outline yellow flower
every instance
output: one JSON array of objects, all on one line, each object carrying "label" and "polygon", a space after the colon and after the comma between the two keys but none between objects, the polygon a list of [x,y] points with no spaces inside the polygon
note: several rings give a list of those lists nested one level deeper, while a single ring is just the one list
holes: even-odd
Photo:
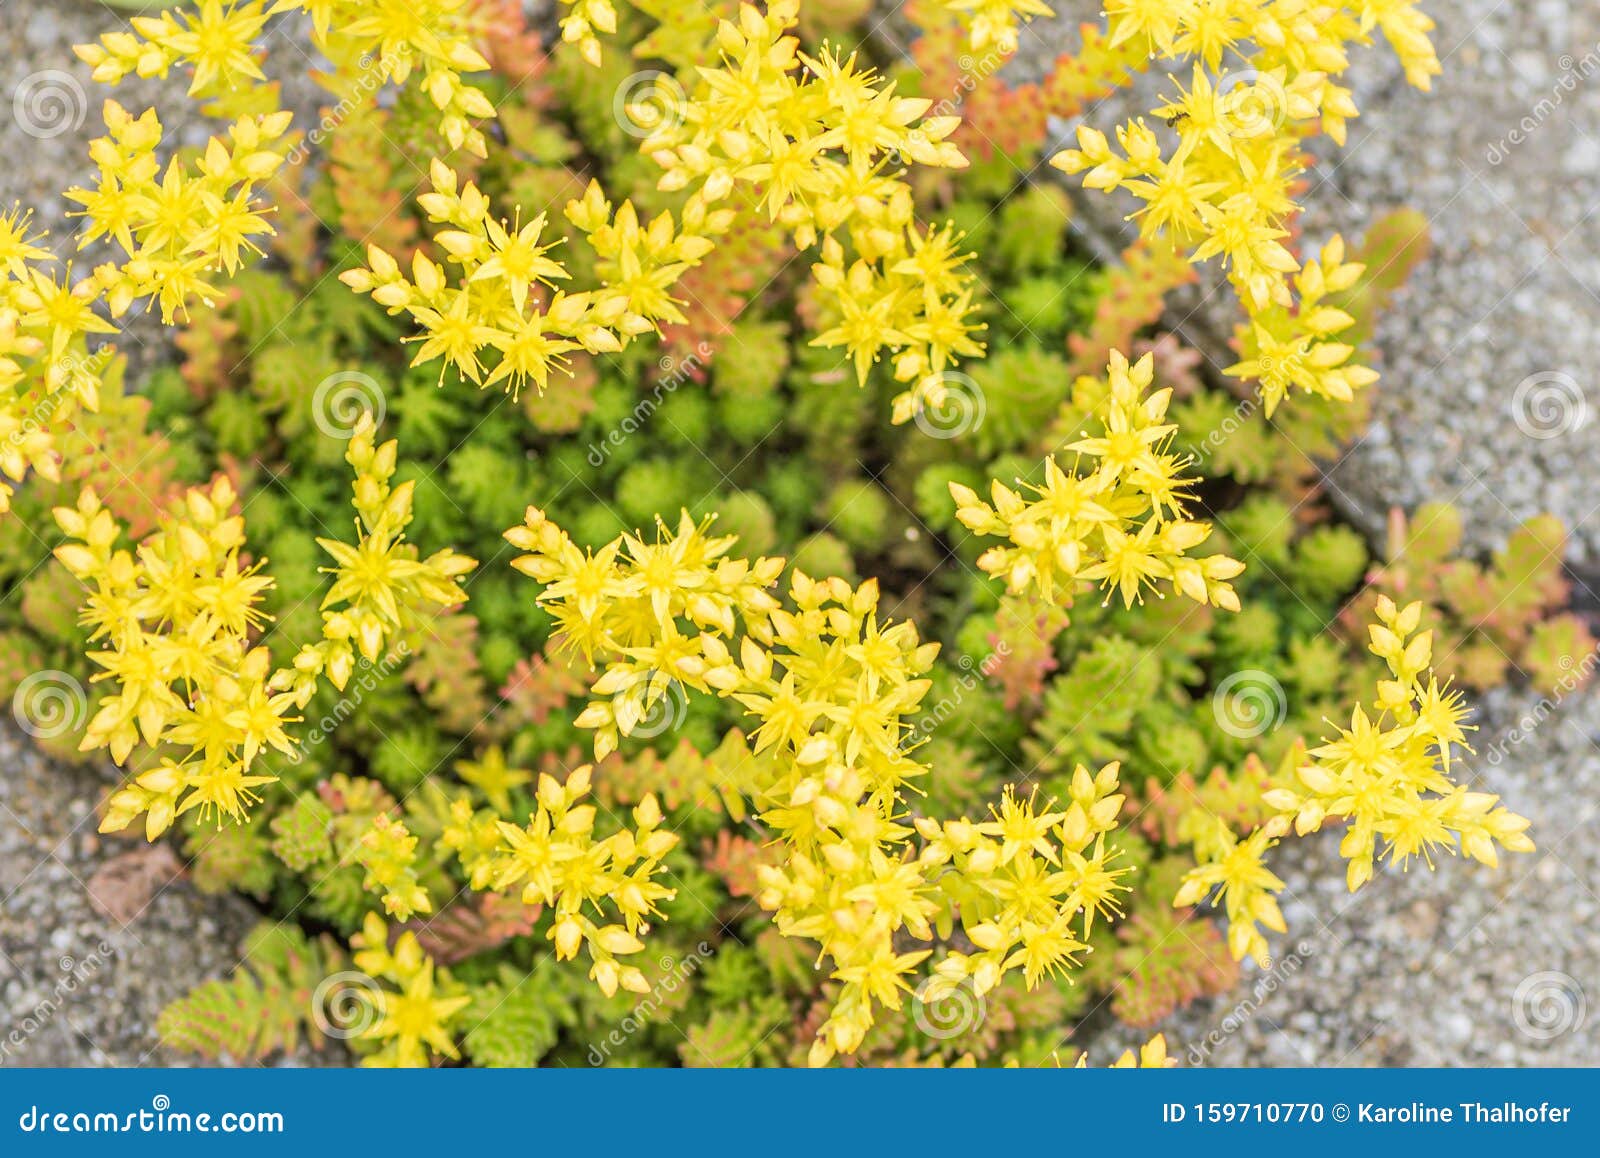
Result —
[{"label": "yellow flower", "polygon": [[1236,960],[1248,954],[1264,965],[1268,958],[1268,944],[1257,928],[1258,923],[1278,933],[1287,929],[1274,895],[1285,887],[1284,882],[1264,866],[1263,857],[1276,843],[1265,828],[1257,829],[1241,842],[1218,820],[1215,840],[1210,845],[1210,856],[1186,874],[1173,904],[1179,908],[1197,904],[1215,889],[1219,891],[1229,919],[1228,945]]},{"label": "yellow flower", "polygon": [[1371,626],[1372,650],[1386,662],[1393,679],[1381,682],[1374,717],[1357,705],[1348,728],[1310,752],[1311,762],[1297,771],[1296,783],[1276,785],[1265,799],[1279,814],[1276,826],[1312,832],[1329,817],[1349,822],[1341,850],[1348,860],[1347,882],[1352,892],[1372,877],[1380,854],[1403,865],[1420,855],[1431,865],[1434,848],[1457,849],[1491,867],[1498,863],[1497,846],[1517,853],[1534,850],[1525,832],[1530,822],[1498,805],[1498,797],[1459,788],[1450,777],[1451,750],[1456,744],[1465,748],[1465,708],[1458,695],[1441,685],[1430,669],[1432,632],[1419,631],[1423,609],[1419,602],[1400,608],[1384,596],[1377,606],[1378,623]]},{"label": "yellow flower", "polygon": [[1238,597],[1228,582],[1243,570],[1242,564],[1219,554],[1196,560],[1187,554],[1210,537],[1210,525],[1183,519],[1183,495],[1193,480],[1182,477],[1188,461],[1166,451],[1176,427],[1163,421],[1171,391],[1149,393],[1155,364],[1149,354],[1132,367],[1120,353],[1113,352],[1108,370],[1107,401],[1098,417],[1104,431],[1100,436],[1081,439],[1067,447],[1088,459],[1091,470],[1080,461],[1069,474],[1054,456],[1046,460],[1043,485],[1024,484],[1034,495],[1030,499],[995,480],[991,486],[992,506],[963,484],[950,484],[960,522],[977,535],[1006,538],[1010,545],[992,547],[979,558],[980,569],[1004,580],[1013,592],[1036,590],[1045,599],[1069,605],[1081,582],[1101,582],[1131,606],[1145,587],[1165,579],[1177,591],[1197,601],[1237,611]]},{"label": "yellow flower", "polygon": [[[1342,264],[1342,243],[1336,237],[1317,262],[1303,264],[1285,243],[1299,209],[1291,193],[1301,174],[1302,140],[1320,130],[1342,145],[1346,123],[1357,111],[1348,90],[1333,82],[1348,66],[1347,46],[1368,43],[1373,29],[1381,28],[1415,85],[1425,89],[1440,67],[1428,37],[1433,25],[1413,0],[1346,0],[1288,19],[1277,0],[1200,3],[1189,0],[1106,0],[1110,46],[1134,43],[1152,56],[1190,66],[1188,85],[1179,84],[1177,95],[1151,111],[1170,131],[1171,145],[1142,119],[1118,126],[1115,148],[1103,133],[1086,124],[1078,126],[1077,147],[1059,152],[1050,162],[1095,190],[1126,190],[1144,203],[1134,216],[1145,239],[1163,238],[1195,262],[1220,258],[1250,317],[1238,334],[1245,357],[1228,372],[1258,383],[1269,416],[1292,388],[1346,401],[1378,376],[1352,360],[1356,351],[1336,339],[1354,320],[1324,302],[1325,295],[1349,288],[1361,274],[1360,266]],[[1237,73],[1223,70],[1229,58],[1239,61]]]},{"label": "yellow flower", "polygon": [[355,965],[373,978],[391,983],[395,987],[362,992],[359,999],[375,1003],[375,1017],[357,1039],[357,1044],[376,1043],[381,1047],[361,1059],[363,1067],[426,1067],[437,1056],[454,1059],[460,1056],[453,1040],[454,1025],[471,1000],[450,977],[446,970],[436,968],[434,961],[423,952],[414,932],[401,932],[391,953],[387,946],[388,930],[381,918],[369,913],[361,931],[351,941],[358,949]]},{"label": "yellow flower", "polygon": [[477,788],[497,812],[503,815],[511,811],[510,792],[532,781],[533,775],[527,770],[508,766],[503,751],[499,745],[491,745],[484,751],[479,760],[473,761],[465,760],[457,761],[454,766],[457,775],[465,782]]},{"label": "yellow flower", "polygon": [[[738,790],[787,852],[781,864],[761,867],[759,900],[783,935],[813,940],[841,985],[809,1055],[814,1065],[858,1048],[882,1007],[900,1008],[915,969],[935,951],[906,943],[950,935],[958,918],[976,953],[946,952],[925,983],[925,1000],[964,983],[985,994],[1014,968],[1035,985],[1086,948],[1070,931],[1072,922],[1116,911],[1124,870],[1110,867],[1116,848],[1107,838],[1121,806],[1115,766],[1075,776],[1068,809],[1041,808],[1008,792],[988,820],[902,823],[908,786],[929,772],[904,741],[925,694],[937,644],[922,644],[913,625],[879,620],[877,586],[793,574],[785,602],[767,591],[784,571],[784,560],[741,561],[729,555],[733,539],[713,537],[685,513],[674,530],[660,522],[655,544],[629,534],[589,556],[532,507],[522,525],[506,533],[525,552],[513,565],[543,585],[539,600],[561,625],[565,642],[604,666],[577,724],[594,730],[596,756],[609,754],[639,721],[629,696],[672,679],[680,690],[736,700],[751,720],[753,747],[732,732],[717,754],[740,767]],[[537,811],[526,826],[500,824],[505,844],[495,874],[475,882],[501,889],[521,887],[524,901],[557,906],[551,936],[564,959],[589,946],[592,978],[607,992],[645,983],[617,954],[634,953],[663,889],[649,878],[669,840],[653,798],[634,811],[638,831],[594,839],[595,810],[578,802],[589,786],[586,768],[563,784],[541,777]],[[625,919],[621,931],[609,934],[580,910],[587,897],[596,909],[613,902]],[[469,809],[451,839],[467,846]],[[616,858],[625,853],[638,859],[624,879]]]}]

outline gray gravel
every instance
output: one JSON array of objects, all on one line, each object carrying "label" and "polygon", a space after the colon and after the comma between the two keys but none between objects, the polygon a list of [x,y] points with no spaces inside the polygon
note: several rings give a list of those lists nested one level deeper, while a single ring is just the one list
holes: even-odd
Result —
[{"label": "gray gravel", "polygon": [[[153,1027],[161,1007],[205,980],[227,975],[239,959],[239,940],[259,918],[243,900],[201,896],[181,876],[173,879],[144,911],[126,923],[102,917],[90,903],[85,887],[104,860],[136,846],[133,842],[103,841],[94,834],[93,806],[104,794],[107,783],[88,771],[52,764],[8,726],[0,727],[0,1065],[145,1065],[182,1063],[159,1048]],[[90,179],[86,142],[103,130],[98,110],[108,90],[94,84],[70,47],[123,25],[126,16],[85,0],[0,0],[0,157],[0,207],[16,201],[33,208],[35,225],[48,228],[57,254],[71,256],[71,225],[61,190]],[[168,131],[185,144],[203,142],[209,130],[184,97],[185,81],[175,75],[166,81],[131,82],[117,90],[117,100],[134,111],[159,106]],[[273,38],[283,49],[270,72],[284,76],[287,99],[298,107],[314,107],[316,96],[293,36]],[[121,345],[136,364],[162,353],[169,338],[150,319],[135,319]]]},{"label": "gray gravel", "polygon": [[[1353,240],[1391,209],[1412,206],[1430,218],[1434,251],[1378,325],[1375,355],[1382,374],[1374,424],[1331,471],[1332,494],[1348,515],[1376,535],[1388,508],[1446,499],[1462,507],[1469,545],[1492,549],[1523,518],[1549,510],[1571,527],[1580,602],[1597,603],[1600,521],[1592,464],[1600,458],[1594,368],[1600,360],[1600,226],[1594,222],[1594,174],[1600,167],[1600,6],[1564,0],[1452,0],[1428,5],[1446,72],[1429,95],[1410,89],[1385,45],[1361,51],[1351,75],[1361,109],[1346,149],[1329,154],[1314,175],[1304,227],[1313,244],[1337,229]],[[1248,966],[1240,991],[1178,1014],[1159,1027],[1191,1065],[1600,1065],[1600,764],[1600,694],[1589,689],[1559,704],[1506,689],[1484,698],[1472,776],[1532,819],[1540,851],[1492,870],[1450,859],[1435,872],[1389,873],[1351,898],[1332,837],[1292,842],[1275,865],[1290,884],[1285,911],[1293,934],[1276,945],[1277,966],[1263,973]],[[1231,295],[1210,282],[1179,304],[1172,317],[1187,337],[1223,358],[1215,340],[1232,325]],[[1030,30],[1024,70],[1075,42],[1076,22],[1097,19],[1097,2],[1057,3],[1062,18]],[[1098,194],[1076,194],[1082,224],[1108,250],[1127,241],[1119,207]],[[1146,109],[1165,79],[1154,76],[1088,114],[1099,128]],[[1116,1027],[1085,1042],[1106,1059],[1141,1036]]]},{"label": "gray gravel", "polygon": [[[1353,241],[1394,208],[1413,207],[1429,218],[1434,250],[1378,325],[1376,365],[1381,371],[1374,424],[1331,473],[1336,497],[1351,517],[1376,535],[1389,508],[1447,499],[1462,507],[1468,542],[1488,550],[1531,514],[1554,513],[1573,529],[1571,561],[1585,573],[1600,574],[1600,501],[1581,467],[1600,458],[1600,381],[1600,233],[1593,187],[1600,170],[1600,7],[1582,0],[1443,0],[1426,6],[1439,25],[1434,37],[1445,69],[1430,94],[1411,89],[1386,44],[1358,50],[1348,77],[1363,115],[1352,123],[1346,149],[1320,141],[1302,226],[1311,245],[1340,230]],[[1181,331],[1224,364],[1216,339],[1232,328],[1231,295],[1210,277],[1174,311]],[[1076,42],[1076,24],[1098,18],[1099,0],[1061,0],[1056,21],[1037,21],[1024,38],[1024,73]],[[1130,204],[1080,192],[1081,219],[1101,247],[1118,247],[1128,238],[1120,215]],[[1153,75],[1088,114],[1104,130],[1123,117],[1148,111],[1151,93],[1172,91],[1164,76]]]},{"label": "gray gravel", "polygon": [[136,1066],[185,1064],[160,1046],[154,1029],[160,1009],[205,979],[227,975],[239,961],[239,942],[261,917],[243,900],[199,895],[176,863],[157,880],[148,904],[118,921],[98,911],[89,893],[97,870],[112,858],[139,847],[140,839],[98,837],[93,809],[114,782],[90,769],[67,767],[46,758],[7,721],[0,729],[0,1001],[0,1066]]},{"label": "gray gravel", "polygon": [[[1532,819],[1536,853],[1504,859],[1497,870],[1447,856],[1435,870],[1387,871],[1353,897],[1346,890],[1336,836],[1289,840],[1271,864],[1290,884],[1283,907],[1291,935],[1273,938],[1274,967],[1264,972],[1249,964],[1236,992],[1183,1010],[1158,1026],[1184,1064],[1218,1066],[1600,1066],[1600,791],[1600,700],[1583,692],[1558,705],[1527,694],[1497,693],[1486,696],[1467,778]],[[1145,1036],[1118,1026],[1085,1042],[1097,1060],[1105,1061]]]},{"label": "gray gravel", "polygon": [[1600,174],[1600,7],[1585,2],[1453,0],[1429,6],[1440,24],[1436,40],[1446,70],[1431,96],[1405,86],[1391,53],[1379,51],[1364,58],[1356,95],[1365,112],[1338,163],[1323,166],[1313,193],[1312,235],[1338,228],[1357,233],[1388,210],[1409,203],[1430,217],[1436,252],[1378,328],[1385,376],[1372,429],[1335,475],[1338,485],[1374,520],[1392,502],[1411,508],[1428,499],[1449,498],[1462,507],[1472,542],[1494,546],[1522,519],[1548,510],[1573,529],[1572,561],[1588,571],[1600,564],[1600,497],[1585,480],[1600,454],[1596,368],[1600,361],[1600,222],[1594,221],[1596,176]]}]

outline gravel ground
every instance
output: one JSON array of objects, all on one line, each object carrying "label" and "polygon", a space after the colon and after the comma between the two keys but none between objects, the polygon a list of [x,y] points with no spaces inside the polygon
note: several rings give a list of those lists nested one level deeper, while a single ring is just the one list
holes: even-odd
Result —
[{"label": "gravel ground", "polygon": [[[1386,49],[1363,53],[1353,76],[1364,113],[1346,150],[1317,173],[1308,233],[1360,232],[1389,208],[1411,204],[1432,218],[1436,252],[1379,327],[1381,390],[1376,423],[1333,473],[1338,497],[1352,516],[1372,529],[1388,507],[1447,497],[1463,506],[1474,542],[1492,546],[1523,516],[1550,509],[1575,526],[1574,559],[1584,576],[1600,563],[1600,526],[1576,466],[1596,458],[1590,374],[1600,352],[1597,238],[1585,201],[1600,159],[1600,97],[1590,81],[1600,68],[1600,9],[1576,1],[1442,0],[1432,5],[1447,71],[1431,97],[1406,88]],[[1504,691],[1486,697],[1472,776],[1532,818],[1540,851],[1491,870],[1449,859],[1436,873],[1388,874],[1351,899],[1332,839],[1296,841],[1278,862],[1290,886],[1285,909],[1293,930],[1271,971],[1250,974],[1235,995],[1179,1013],[1162,1026],[1178,1055],[1210,1065],[1600,1064],[1600,838],[1594,829],[1600,790],[1600,702],[1589,692],[1561,704]],[[86,882],[117,851],[94,837],[90,806],[105,785],[91,773],[55,766],[7,730],[0,739],[0,1026],[22,1044],[0,1035],[0,1064],[170,1064],[153,1039],[154,1015],[169,998],[229,969],[253,914],[244,902],[199,896],[179,875],[127,925],[104,917],[90,903]],[[0,148],[28,163],[0,169],[0,202],[20,199],[58,230],[64,210],[58,191],[81,175],[94,89],[67,47],[114,25],[117,16],[90,4],[0,0],[0,98],[47,84],[65,94],[63,132],[23,132],[17,103],[0,121]],[[1071,23],[1097,17],[1093,0],[1029,31],[1028,52],[1037,59],[1072,44]],[[1227,328],[1227,295],[1200,293],[1184,312],[1184,331],[1202,344]],[[1082,215],[1106,246],[1116,243],[1117,216],[1090,198]],[[1136,1036],[1110,1028],[1083,1042],[1103,1061]],[[1114,105],[1091,114],[1107,126],[1118,113]],[[158,99],[150,83],[129,104]],[[1513,144],[1509,134],[1526,117],[1531,127]]]},{"label": "gravel ground", "polygon": [[[1499,691],[1485,698],[1466,779],[1503,797],[1532,821],[1537,852],[1504,860],[1496,870],[1448,856],[1432,871],[1386,872],[1353,897],[1347,892],[1336,837],[1321,836],[1288,843],[1272,866],[1290,883],[1283,907],[1291,935],[1274,939],[1274,966],[1263,972],[1249,965],[1235,993],[1182,1010],[1157,1027],[1184,1064],[1216,1066],[1600,1066],[1600,810],[1600,700],[1584,692],[1561,704]],[[1097,1060],[1107,1060],[1144,1037],[1119,1025],[1084,1042]]]},{"label": "gravel ground", "polygon": [[[139,839],[101,838],[95,834],[94,807],[110,786],[109,778],[47,759],[8,723],[0,727],[0,933],[0,1066],[141,1066],[183,1064],[187,1061],[161,1048],[154,1028],[160,1009],[205,979],[227,975],[239,961],[238,944],[261,917],[242,899],[203,896],[186,880],[176,859],[149,858],[154,871],[147,905],[141,889],[130,898],[131,908],[109,916],[91,897],[109,898],[102,866],[141,847]],[[291,1063],[313,1060],[301,1053]]]},{"label": "gravel ground", "polygon": [[[1434,250],[1378,325],[1376,365],[1382,372],[1374,423],[1330,474],[1337,499],[1352,518],[1376,534],[1388,508],[1446,499],[1462,507],[1469,542],[1487,550],[1525,518],[1546,511],[1560,516],[1573,531],[1571,561],[1600,590],[1600,504],[1579,467],[1600,458],[1600,385],[1593,372],[1600,359],[1600,232],[1592,190],[1600,165],[1600,6],[1581,0],[1437,0],[1425,7],[1440,25],[1433,37],[1445,69],[1430,94],[1411,89],[1386,44],[1359,50],[1347,78],[1363,115],[1351,124],[1347,148],[1320,142],[1303,224],[1311,244],[1338,230],[1353,240],[1394,208],[1413,207],[1429,218]],[[1077,23],[1098,20],[1099,0],[1056,0],[1057,20],[1035,22],[1026,35],[1019,69],[1026,74],[1076,42]],[[1211,280],[1181,302],[1173,318],[1184,335],[1225,363],[1217,338],[1231,328],[1230,294]],[[1117,249],[1127,238],[1120,214],[1131,204],[1080,193],[1081,221],[1102,248]],[[1151,108],[1150,94],[1172,91],[1164,76],[1153,75],[1088,114],[1101,129]]]},{"label": "gravel ground", "polygon": [[[244,901],[200,895],[178,874],[138,916],[124,922],[97,913],[85,889],[105,860],[136,845],[97,839],[91,811],[107,786],[90,771],[54,765],[7,725],[0,733],[0,1065],[181,1065],[159,1048],[153,1025],[162,1006],[206,979],[226,975],[239,960],[238,942],[259,918]],[[0,155],[13,160],[0,168],[0,206],[16,201],[33,208],[35,225],[50,229],[57,254],[69,256],[71,223],[61,191],[91,176],[85,145],[101,131],[98,105],[108,90],[92,83],[70,47],[124,25],[125,16],[85,0],[0,0]],[[135,112],[156,105],[169,133],[185,143],[202,143],[210,130],[184,97],[185,81],[175,76],[165,81],[135,81],[117,90],[117,99]],[[297,108],[315,108],[316,96],[295,36],[273,35],[273,47],[284,48],[268,71],[282,76],[287,100]],[[168,338],[152,319],[134,319],[123,345],[135,365],[163,354]]]},{"label": "gravel ground", "polygon": [[[1600,359],[1600,227],[1590,220],[1600,148],[1600,7],[1564,0],[1452,0],[1428,5],[1445,71],[1430,95],[1411,90],[1385,45],[1361,52],[1350,75],[1362,111],[1345,150],[1330,153],[1313,175],[1304,228],[1312,243],[1339,229],[1353,240],[1391,209],[1412,206],[1430,218],[1434,250],[1378,325],[1375,356],[1382,373],[1374,424],[1330,472],[1331,493],[1350,517],[1376,535],[1387,509],[1441,498],[1462,507],[1469,544],[1488,550],[1529,514],[1553,511],[1572,528],[1578,602],[1600,603],[1600,508],[1580,466],[1600,458],[1593,369]],[[1600,1065],[1600,832],[1600,693],[1585,690],[1560,703],[1505,689],[1485,698],[1470,776],[1532,819],[1539,851],[1493,870],[1451,859],[1434,872],[1389,873],[1351,898],[1334,838],[1293,842],[1276,865],[1290,885],[1285,911],[1291,930],[1273,970],[1248,970],[1239,992],[1180,1013],[1159,1027],[1191,1065]],[[1232,326],[1231,296],[1212,281],[1179,304],[1171,320],[1222,364],[1217,338]],[[1099,18],[1095,0],[1056,4],[1060,19],[1037,23],[1025,39],[1024,71],[1075,42],[1076,23]],[[1099,247],[1113,250],[1127,240],[1121,208],[1099,194],[1076,194],[1081,222]],[[1165,78],[1150,77],[1087,115],[1101,129],[1146,108]],[[1140,1036],[1118,1027],[1087,1039],[1093,1054],[1106,1059]]]}]

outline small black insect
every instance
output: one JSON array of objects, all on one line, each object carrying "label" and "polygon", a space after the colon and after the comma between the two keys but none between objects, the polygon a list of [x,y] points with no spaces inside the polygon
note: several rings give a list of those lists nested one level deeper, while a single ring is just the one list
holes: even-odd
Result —
[{"label": "small black insect", "polygon": [[1166,123],[1169,128],[1175,128],[1181,123],[1189,119],[1189,114],[1186,112],[1181,112],[1171,117],[1166,119]]}]

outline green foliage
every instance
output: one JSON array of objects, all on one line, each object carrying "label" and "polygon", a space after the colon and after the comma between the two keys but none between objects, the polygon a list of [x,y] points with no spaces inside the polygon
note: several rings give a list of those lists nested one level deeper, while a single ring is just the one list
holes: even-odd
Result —
[{"label": "green foliage", "polygon": [[[347,959],[332,937],[303,934],[293,919],[349,937],[383,904],[364,884],[360,839],[382,815],[423,839],[415,873],[441,903],[464,888],[462,863],[441,851],[453,804],[499,814],[480,778],[462,773],[494,748],[523,779],[505,786],[506,820],[527,818],[538,773],[565,780],[589,737],[572,725],[589,680],[550,649],[552,622],[505,567],[502,533],[535,504],[590,548],[686,509],[741,539],[741,554],[783,554],[807,574],[876,578],[890,607],[944,645],[916,734],[931,768],[915,810],[930,817],[969,812],[1011,783],[1063,798],[1075,767],[1121,760],[1139,833],[1120,852],[1133,886],[1123,918],[1094,931],[1080,985],[1003,983],[959,1034],[931,1034],[912,1016],[874,1026],[860,1063],[1049,1062],[1078,1017],[1107,995],[1117,1016],[1140,1026],[1233,983],[1234,965],[1210,916],[1169,906],[1196,808],[1246,830],[1258,820],[1266,767],[1290,760],[1369,670],[1347,627],[1366,618],[1367,545],[1313,492],[1309,462],[1354,429],[1333,407],[1299,396],[1272,417],[1201,372],[1201,359],[1160,328],[1167,293],[1193,277],[1188,264],[1141,243],[1107,268],[1076,246],[1060,189],[1016,183],[1007,159],[1043,142],[1046,112],[1068,114],[1144,59],[1097,43],[1091,62],[1036,86],[981,83],[967,101],[975,166],[917,186],[923,219],[957,224],[988,294],[989,358],[965,363],[966,419],[889,424],[894,384],[880,367],[859,391],[843,355],[809,345],[821,310],[781,231],[749,213],[675,289],[688,320],[610,359],[574,358],[574,378],[512,400],[416,370],[385,310],[333,283],[373,243],[402,254],[424,243],[412,158],[437,149],[436,112],[412,92],[341,122],[306,195],[315,245],[289,226],[269,264],[239,272],[213,310],[198,310],[180,340],[182,366],[148,372],[132,396],[109,374],[106,404],[78,433],[104,450],[102,465],[28,482],[0,527],[0,684],[53,665],[86,680],[78,585],[50,556],[50,510],[91,482],[137,536],[180,485],[227,473],[273,576],[266,645],[280,665],[320,629],[320,537],[347,533],[351,509],[337,465],[352,418],[322,388],[341,375],[399,442],[396,481],[415,485],[412,537],[484,559],[464,611],[428,620],[392,657],[361,667],[341,694],[324,687],[303,712],[309,739],[247,825],[185,831],[200,887],[245,891],[286,921],[254,935],[245,967],[169,1006],[158,1027],[170,1047],[211,1059],[255,1060],[323,1036],[310,997]],[[797,1064],[838,989],[802,942],[778,935],[754,903],[770,833],[740,802],[750,757],[731,705],[707,698],[679,705],[594,769],[598,805],[619,814],[654,793],[683,844],[666,858],[665,920],[651,931],[644,993],[601,994],[546,958],[551,913],[446,910],[413,927],[467,988],[461,1047],[473,1065]],[[1244,560],[1238,615],[1171,598],[1112,608],[1087,591],[1068,610],[998,593],[974,568],[981,546],[957,522],[949,485],[1039,477],[1041,460],[1080,438],[1110,349],[1152,352],[1160,385],[1173,388],[1177,444],[1216,485],[1197,496],[1221,529],[1214,549]],[[1441,607],[1451,626],[1434,648],[1442,667],[1479,686],[1505,677],[1505,656],[1545,688],[1567,677],[1594,643],[1564,605],[1559,528],[1536,519],[1486,565],[1459,559],[1456,515],[1430,508],[1397,522],[1375,585]],[[613,93],[639,63],[609,51],[598,74],[562,54],[548,70],[527,66],[531,33],[512,18],[501,32],[523,48],[495,61],[504,145],[491,160],[446,158],[501,204],[548,215],[547,234],[581,283],[596,255],[559,211],[589,177],[651,209],[675,203],[617,122]],[[1340,299],[1362,330],[1427,244],[1413,218],[1380,223],[1362,256],[1376,271]],[[1266,716],[1241,723],[1225,712],[1228,682],[1241,673],[1269,676]],[[946,34],[931,29],[916,48],[931,94],[956,53]],[[834,0],[806,30],[855,26],[864,4]]]},{"label": "green foliage", "polygon": [[344,956],[329,937],[312,939],[291,925],[263,925],[250,935],[244,946],[244,961],[229,979],[206,982],[187,996],[166,1007],[158,1019],[157,1032],[166,1047],[213,1061],[226,1058],[236,1063],[256,1061],[279,1051],[294,1049],[302,1038],[315,1049],[324,1047],[328,1027],[326,1002],[338,997],[317,987],[343,967]]},{"label": "green foliage", "polygon": [[1398,510],[1391,513],[1385,562],[1372,574],[1370,586],[1346,613],[1352,618],[1367,611],[1380,594],[1422,600],[1443,615],[1434,646],[1438,667],[1474,689],[1494,687],[1516,670],[1545,692],[1570,692],[1589,680],[1596,643],[1583,620],[1566,611],[1570,585],[1561,565],[1566,534],[1559,521],[1546,515],[1525,521],[1485,564],[1457,556],[1462,537],[1461,515],[1453,506],[1427,503],[1408,518]]},{"label": "green foliage", "polygon": [[525,1068],[535,1066],[558,1042],[562,1030],[575,1024],[577,1011],[574,995],[553,976],[560,971],[550,965],[532,974],[520,976],[508,967],[502,967],[495,980],[472,987],[472,1003],[467,1010],[467,1020],[472,1027],[465,1036],[465,1046],[475,1064],[492,1068]]}]

